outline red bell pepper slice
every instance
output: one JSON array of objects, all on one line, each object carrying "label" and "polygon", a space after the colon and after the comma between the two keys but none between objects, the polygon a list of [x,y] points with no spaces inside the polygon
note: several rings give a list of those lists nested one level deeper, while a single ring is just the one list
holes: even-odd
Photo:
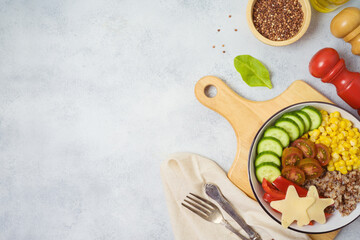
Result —
[{"label": "red bell pepper slice", "polygon": [[262,186],[265,192],[269,194],[271,197],[279,199],[284,199],[285,197],[285,193],[280,191],[272,185],[269,181],[264,178],[262,182]]},{"label": "red bell pepper slice", "polygon": [[274,197],[272,196],[268,193],[264,193],[264,194],[263,198],[265,202],[270,203],[273,201],[282,200],[285,198],[283,197]]},{"label": "red bell pepper slice", "polygon": [[300,186],[285,178],[281,176],[280,176],[274,180],[272,184],[281,192],[287,193],[287,188],[291,185],[295,187],[299,196],[302,197],[306,197],[307,195],[308,190]]}]

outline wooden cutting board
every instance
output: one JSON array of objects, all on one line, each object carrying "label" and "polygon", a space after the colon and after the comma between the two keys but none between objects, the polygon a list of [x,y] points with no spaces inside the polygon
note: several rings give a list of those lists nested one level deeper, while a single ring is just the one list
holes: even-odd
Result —
[{"label": "wooden cutting board", "polygon": [[[195,94],[197,98],[202,104],[218,113],[227,119],[234,129],[237,139],[237,152],[233,163],[228,173],[228,177],[232,182],[249,196],[255,199],[249,183],[247,170],[248,158],[251,145],[254,138],[257,132],[266,120],[280,110],[290,105],[301,102],[310,101],[315,101],[332,102],[303,81],[299,80],[294,82],[280,95],[270,100],[259,102],[255,101],[251,101],[241,97],[231,89],[219,78],[212,76],[207,76],[202,78],[196,83],[195,90]],[[313,240],[333,240],[340,231],[335,231],[330,233],[309,235]],[[217,91],[216,95],[212,97],[207,97],[206,90],[210,86],[215,87]]]}]

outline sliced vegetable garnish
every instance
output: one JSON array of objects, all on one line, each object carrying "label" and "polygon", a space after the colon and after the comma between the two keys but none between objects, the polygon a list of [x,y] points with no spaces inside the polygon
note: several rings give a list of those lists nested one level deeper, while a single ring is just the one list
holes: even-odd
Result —
[{"label": "sliced vegetable garnish", "polygon": [[320,111],[315,108],[311,106],[307,106],[300,110],[308,114],[311,120],[311,123],[310,130],[313,130],[317,128],[321,125],[322,120],[322,116],[320,112]]},{"label": "sliced vegetable garnish", "polygon": [[304,171],[306,178],[313,179],[319,177],[323,173],[323,169],[320,164],[316,159],[310,158],[306,158],[301,160],[298,166],[300,169]]},{"label": "sliced vegetable garnish", "polygon": [[267,128],[264,133],[264,137],[273,137],[279,140],[284,148],[288,146],[290,142],[290,138],[287,132],[283,129],[279,127],[273,126],[268,128]]},{"label": "sliced vegetable garnish", "polygon": [[272,183],[268,181],[264,178],[262,182],[262,186],[265,192],[269,194],[270,194],[271,197],[280,199],[284,199],[285,197],[285,193],[281,192],[272,185]]},{"label": "sliced vegetable garnish", "polygon": [[300,111],[296,111],[295,113],[300,116],[303,120],[305,125],[305,132],[308,132],[310,130],[311,124],[311,120],[309,116],[306,112]]},{"label": "sliced vegetable garnish", "polygon": [[305,124],[302,118],[295,113],[293,112],[289,112],[291,113],[286,113],[280,118],[285,118],[293,120],[297,125],[298,126],[300,131],[300,135],[302,135],[305,131]]},{"label": "sliced vegetable garnish", "polygon": [[274,152],[268,151],[264,151],[266,152],[261,152],[257,157],[255,161],[255,167],[257,167],[261,164],[267,162],[273,163],[280,167],[281,166],[281,162],[278,156]]},{"label": "sliced vegetable garnish", "polygon": [[302,185],[305,181],[305,175],[304,171],[299,168],[295,166],[287,166],[283,168],[281,173],[283,177],[297,184]]},{"label": "sliced vegetable garnish", "polygon": [[281,176],[277,177],[272,183],[279,191],[286,193],[287,190],[289,186],[293,186],[295,187],[297,192],[300,197],[304,197],[306,196],[308,191],[304,188],[285,178]]},{"label": "sliced vegetable garnish", "polygon": [[291,141],[293,141],[297,139],[300,135],[300,131],[298,125],[293,120],[285,118],[280,118],[275,124],[275,126],[282,128],[287,132],[289,136]]},{"label": "sliced vegetable garnish", "polygon": [[316,155],[316,151],[315,144],[311,141],[308,139],[307,139],[302,138],[298,139],[291,144],[291,146],[299,148],[303,153],[305,157],[309,158],[314,158]]},{"label": "sliced vegetable garnish", "polygon": [[278,155],[280,157],[281,157],[283,148],[281,143],[278,139],[271,137],[263,137],[259,142],[257,147],[257,151],[258,155],[259,153],[267,151],[271,151]]},{"label": "sliced vegetable garnish", "polygon": [[298,164],[303,157],[303,152],[299,149],[295,147],[290,147],[284,149],[282,157],[282,165],[283,167],[290,166],[294,166]]},{"label": "sliced vegetable garnish", "polygon": [[280,170],[278,166],[272,163],[262,163],[256,169],[255,168],[256,176],[259,182],[263,182],[262,181],[264,178],[269,181],[271,182],[275,180],[277,177],[281,175],[281,174]]},{"label": "sliced vegetable garnish", "polygon": [[316,158],[322,166],[326,166],[329,162],[331,158],[330,155],[330,151],[328,147],[326,145],[319,143],[320,144],[315,144],[316,152]]}]

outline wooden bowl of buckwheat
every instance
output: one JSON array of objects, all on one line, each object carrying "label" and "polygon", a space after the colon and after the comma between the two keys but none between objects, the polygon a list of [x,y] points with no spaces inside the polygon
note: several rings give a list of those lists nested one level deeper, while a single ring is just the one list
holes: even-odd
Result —
[{"label": "wooden bowl of buckwheat", "polygon": [[247,8],[247,20],[250,28],[255,37],[264,43],[273,46],[283,46],[291,44],[295,42],[303,36],[307,30],[309,26],[311,18],[311,7],[308,0],[249,0]]}]

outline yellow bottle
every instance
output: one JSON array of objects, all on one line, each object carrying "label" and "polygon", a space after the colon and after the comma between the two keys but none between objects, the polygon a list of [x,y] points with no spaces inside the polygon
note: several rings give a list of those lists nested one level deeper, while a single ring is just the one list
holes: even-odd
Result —
[{"label": "yellow bottle", "polygon": [[339,7],[343,4],[349,1],[350,0],[310,0],[310,1],[312,5],[316,10],[320,12],[327,13],[333,11]]}]

